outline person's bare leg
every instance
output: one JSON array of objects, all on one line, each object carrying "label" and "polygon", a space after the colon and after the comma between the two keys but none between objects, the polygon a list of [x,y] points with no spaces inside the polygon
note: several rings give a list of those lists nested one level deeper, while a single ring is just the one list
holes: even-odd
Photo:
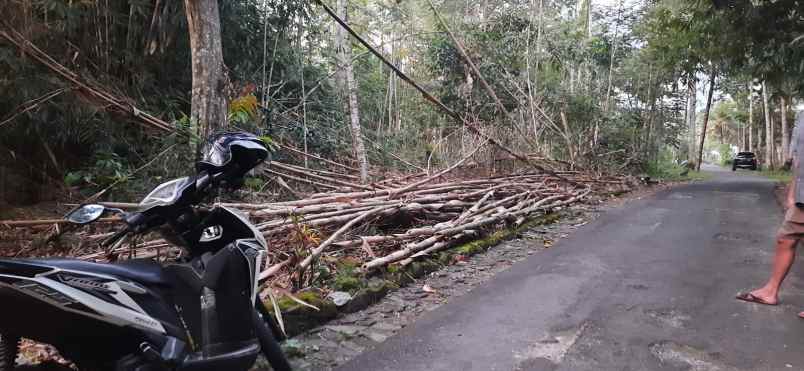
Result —
[{"label": "person's bare leg", "polygon": [[764,286],[750,293],[770,304],[774,304],[778,303],[778,295],[780,287],[795,260],[797,240],[783,239],[777,238],[776,249],[770,278]]}]

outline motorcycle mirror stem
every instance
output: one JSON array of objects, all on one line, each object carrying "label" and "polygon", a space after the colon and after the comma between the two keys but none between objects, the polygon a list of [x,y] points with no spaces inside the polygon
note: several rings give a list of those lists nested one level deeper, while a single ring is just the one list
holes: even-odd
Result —
[{"label": "motorcycle mirror stem", "polygon": [[118,208],[105,207],[105,212],[108,212],[125,217],[128,213],[122,209]]}]

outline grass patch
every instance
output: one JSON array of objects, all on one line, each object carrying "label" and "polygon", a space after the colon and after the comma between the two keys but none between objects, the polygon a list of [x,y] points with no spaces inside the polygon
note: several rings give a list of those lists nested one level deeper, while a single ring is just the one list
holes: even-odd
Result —
[{"label": "grass patch", "polygon": [[788,170],[766,170],[762,169],[764,170],[759,171],[760,175],[764,176],[773,180],[779,182],[787,183],[791,181],[793,176],[792,172]]},{"label": "grass patch", "polygon": [[706,180],[711,178],[711,174],[693,170],[672,162],[661,162],[659,163],[652,163],[647,166],[646,172],[649,177],[654,180],[677,181],[687,181]]},{"label": "grass patch", "polygon": [[653,180],[676,181],[693,181],[706,180],[712,177],[710,174],[697,171],[688,167],[691,165],[684,161],[683,165],[677,161],[677,155],[671,150],[667,148],[663,148],[655,160],[647,162],[643,168],[644,174]]}]

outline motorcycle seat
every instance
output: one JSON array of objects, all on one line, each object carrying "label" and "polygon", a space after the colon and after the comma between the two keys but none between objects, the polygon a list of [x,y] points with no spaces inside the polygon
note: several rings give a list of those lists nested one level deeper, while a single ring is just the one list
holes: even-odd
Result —
[{"label": "motorcycle seat", "polygon": [[163,270],[162,265],[151,259],[136,259],[126,260],[115,263],[97,263],[73,259],[46,258],[42,259],[17,259],[16,262],[57,268],[65,270],[78,271],[108,275],[126,279],[140,283],[156,285],[168,285],[168,279]]}]

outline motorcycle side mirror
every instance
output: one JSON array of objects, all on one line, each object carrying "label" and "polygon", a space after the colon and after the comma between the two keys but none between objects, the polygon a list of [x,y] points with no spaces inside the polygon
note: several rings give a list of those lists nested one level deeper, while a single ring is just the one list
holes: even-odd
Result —
[{"label": "motorcycle side mirror", "polygon": [[85,204],[75,209],[66,215],[65,218],[68,221],[72,223],[81,225],[88,224],[95,221],[101,217],[106,210],[106,209],[103,205],[95,204]]}]

